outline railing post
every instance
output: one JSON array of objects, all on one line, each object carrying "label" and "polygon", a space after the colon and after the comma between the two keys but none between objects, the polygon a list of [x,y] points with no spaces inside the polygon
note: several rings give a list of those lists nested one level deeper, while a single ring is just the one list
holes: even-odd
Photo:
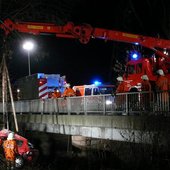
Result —
[{"label": "railing post", "polygon": [[44,99],[40,99],[40,100],[42,103],[42,108],[41,115],[43,115],[44,111]]},{"label": "railing post", "polygon": [[106,115],[106,96],[102,96],[103,98],[103,115]]},{"label": "railing post", "polygon": [[71,106],[70,97],[68,97],[66,98],[67,102],[67,112],[69,116],[71,111]]},{"label": "railing post", "polygon": [[86,102],[86,97],[84,95],[83,99],[84,97],[84,114],[87,115],[87,108],[86,105],[87,107]]},{"label": "railing post", "polygon": [[128,110],[128,93],[124,94],[126,95],[126,115],[129,115]]}]

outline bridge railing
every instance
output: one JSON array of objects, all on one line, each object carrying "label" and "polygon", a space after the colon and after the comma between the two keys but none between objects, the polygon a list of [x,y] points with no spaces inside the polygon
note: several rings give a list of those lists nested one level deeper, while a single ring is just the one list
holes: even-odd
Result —
[{"label": "bridge railing", "polygon": [[[55,113],[60,114],[94,114],[109,115],[113,115],[117,114],[120,115],[143,114],[157,114],[170,115],[169,102],[169,92],[159,92],[155,93],[141,92],[132,92],[130,93],[121,93],[113,95],[101,95],[78,97],[71,97],[55,99],[43,99],[29,100],[15,101],[15,108],[17,113],[32,113],[51,114]],[[7,111],[12,112],[11,106],[12,105],[8,104]],[[0,112],[3,113],[2,107],[2,103],[0,103]]]}]

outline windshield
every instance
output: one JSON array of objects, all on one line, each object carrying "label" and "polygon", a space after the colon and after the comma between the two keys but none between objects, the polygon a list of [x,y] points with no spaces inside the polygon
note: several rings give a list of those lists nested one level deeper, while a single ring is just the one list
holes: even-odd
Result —
[{"label": "windshield", "polygon": [[115,88],[113,87],[107,87],[99,86],[101,87],[89,88],[85,88],[85,96],[90,95],[100,95],[109,94],[113,94],[115,90]]},{"label": "windshield", "polygon": [[127,70],[128,74],[134,74],[135,72],[135,66],[133,65],[128,65]]},{"label": "windshield", "polygon": [[130,74],[138,74],[142,73],[142,63],[136,63],[138,64],[133,64],[132,66],[132,64],[127,66],[127,73]]},{"label": "windshield", "polygon": [[114,90],[114,88],[112,87],[99,87],[100,94],[113,94]]}]

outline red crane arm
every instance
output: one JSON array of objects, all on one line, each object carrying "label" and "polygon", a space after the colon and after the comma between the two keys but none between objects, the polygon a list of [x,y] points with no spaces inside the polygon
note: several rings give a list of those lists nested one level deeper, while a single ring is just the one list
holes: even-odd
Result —
[{"label": "red crane arm", "polygon": [[95,38],[107,40],[124,42],[129,43],[139,44],[142,46],[152,49],[159,48],[163,49],[166,48],[170,49],[170,40],[167,40],[156,38],[145,36],[134,34],[105,29],[99,28],[94,28],[87,24],[76,26],[73,23],[69,22],[65,25],[61,26],[55,24],[45,23],[24,22],[14,22],[9,19],[6,19],[3,24],[0,25],[0,28],[4,30],[6,34],[8,34],[13,31],[16,31],[25,33],[36,34],[34,35],[43,34],[54,34],[58,37],[67,38],[75,38],[81,40],[79,41],[85,44],[88,43],[91,38]]},{"label": "red crane arm", "polygon": [[136,34],[132,34],[124,32],[117,31],[111,30],[102,29],[98,28],[95,28],[93,34],[94,37],[103,39],[107,40],[111,40],[123,42],[129,43],[138,44],[145,47],[152,49],[156,47],[161,49],[168,48],[170,49],[170,40],[161,39],[157,38],[150,37],[148,36],[144,36]]}]

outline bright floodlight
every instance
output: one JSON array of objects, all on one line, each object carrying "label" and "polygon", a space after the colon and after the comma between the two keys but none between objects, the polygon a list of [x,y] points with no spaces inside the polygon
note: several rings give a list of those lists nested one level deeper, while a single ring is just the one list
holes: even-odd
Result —
[{"label": "bright floodlight", "polygon": [[34,46],[33,42],[29,41],[26,41],[23,45],[23,49],[28,50],[26,51],[30,51],[33,50]]},{"label": "bright floodlight", "polygon": [[27,51],[28,55],[28,65],[29,73],[29,77],[31,74],[30,61],[30,51],[32,51],[34,47],[34,46],[33,42],[29,41],[26,41],[23,45],[23,49]]}]

